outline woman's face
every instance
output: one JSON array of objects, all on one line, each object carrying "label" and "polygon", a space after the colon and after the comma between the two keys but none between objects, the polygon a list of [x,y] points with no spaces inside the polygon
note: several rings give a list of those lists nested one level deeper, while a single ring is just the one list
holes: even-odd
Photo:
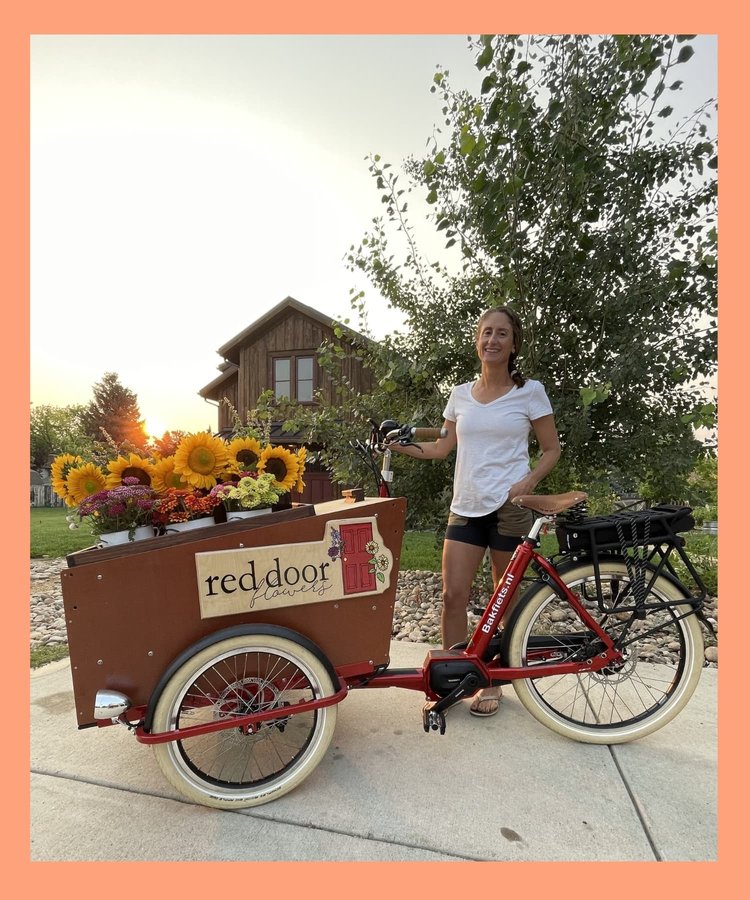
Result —
[{"label": "woman's face", "polygon": [[515,351],[512,325],[508,316],[502,312],[493,312],[484,318],[481,324],[476,341],[476,347],[478,356],[483,365],[498,365],[507,367],[509,356]]}]

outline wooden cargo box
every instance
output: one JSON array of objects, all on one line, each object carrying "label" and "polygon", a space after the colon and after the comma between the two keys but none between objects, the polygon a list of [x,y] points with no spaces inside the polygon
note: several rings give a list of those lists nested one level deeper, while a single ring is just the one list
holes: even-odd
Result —
[{"label": "wooden cargo box", "polygon": [[96,724],[93,715],[96,692],[104,688],[123,692],[137,708],[147,704],[157,682],[173,660],[198,640],[227,627],[249,623],[268,623],[286,627],[314,641],[342,675],[357,675],[387,663],[406,505],[403,499],[368,498],[356,503],[339,500],[314,506],[302,505],[249,519],[115,547],[84,550],[70,555],[61,577],[78,727]]}]

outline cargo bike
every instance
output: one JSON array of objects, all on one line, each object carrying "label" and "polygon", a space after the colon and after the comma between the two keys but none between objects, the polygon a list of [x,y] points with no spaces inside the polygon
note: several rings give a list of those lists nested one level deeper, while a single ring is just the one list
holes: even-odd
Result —
[{"label": "cargo bike", "polygon": [[[573,740],[609,745],[641,738],[668,723],[686,704],[697,686],[704,658],[700,624],[706,591],[686,552],[681,534],[694,526],[689,507],[662,507],[601,517],[585,515],[585,494],[531,495],[516,500],[536,513],[534,524],[499,580],[469,640],[448,650],[428,648],[421,668],[390,668],[389,654],[406,500],[390,497],[390,443],[430,439],[440,432],[387,422],[373,426],[369,441],[355,443],[378,481],[378,497],[353,489],[340,500],[265,512],[253,518],[108,548],[92,548],[71,554],[61,576],[78,728],[124,724],[140,743],[152,745],[162,771],[177,790],[192,801],[217,808],[239,808],[270,802],[298,786],[324,757],[335,729],[337,705],[353,690],[394,687],[424,693],[421,722],[425,732],[446,732],[446,710],[486,686],[512,683],[521,703],[540,723]],[[540,535],[555,525],[561,553],[550,561],[539,553]],[[677,575],[675,559],[691,581],[690,589]]]}]

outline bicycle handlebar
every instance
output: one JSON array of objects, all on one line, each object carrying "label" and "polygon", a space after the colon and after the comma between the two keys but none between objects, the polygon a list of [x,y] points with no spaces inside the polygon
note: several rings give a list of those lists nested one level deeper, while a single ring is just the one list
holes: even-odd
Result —
[{"label": "bicycle handlebar", "polygon": [[411,430],[411,436],[413,440],[418,441],[434,440],[446,437],[448,432],[446,428],[431,428],[413,427]]},{"label": "bicycle handlebar", "polygon": [[[371,432],[367,445],[360,440],[349,442],[370,469],[376,480],[379,496],[390,496],[389,485],[393,477],[391,466],[391,444],[414,445],[416,441],[434,440],[447,436],[447,428],[425,428],[409,425],[399,425],[395,420],[385,420],[379,424],[370,418]],[[379,470],[373,458],[377,455],[383,455],[382,465]]]}]

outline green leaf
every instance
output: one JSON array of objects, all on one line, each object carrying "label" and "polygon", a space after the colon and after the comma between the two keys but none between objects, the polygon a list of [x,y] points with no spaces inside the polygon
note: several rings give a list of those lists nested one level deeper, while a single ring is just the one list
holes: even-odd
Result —
[{"label": "green leaf", "polygon": [[461,154],[465,156],[470,154],[476,146],[476,140],[471,133],[467,132],[461,138],[459,147]]},{"label": "green leaf", "polygon": [[476,68],[480,70],[485,68],[489,65],[493,58],[493,50],[491,46],[487,45],[478,57],[476,63]]},{"label": "green leaf", "polygon": [[672,114],[673,110],[672,106],[667,106],[658,112],[659,117],[665,118]]},{"label": "green leaf", "polygon": [[693,47],[688,45],[681,48],[680,52],[676,61],[678,63],[682,63],[686,62],[694,55],[694,51]]},{"label": "green leaf", "polygon": [[580,395],[584,408],[589,407],[596,399],[597,394],[596,391],[590,388],[580,388]]},{"label": "green leaf", "polygon": [[706,164],[709,169],[716,170],[718,166],[718,156],[713,156]]},{"label": "green leaf", "polygon": [[480,92],[483,95],[487,93],[495,87],[497,83],[497,75],[494,73],[492,73],[483,79],[481,87]]},{"label": "green leaf", "polygon": [[483,190],[485,186],[486,182],[486,173],[483,169],[472,182],[471,187],[472,192],[477,193]]},{"label": "green leaf", "polygon": [[425,160],[423,164],[423,172],[425,177],[430,177],[436,171],[436,167],[434,163],[430,160]]},{"label": "green leaf", "polygon": [[438,197],[436,189],[432,188],[428,194],[426,200],[428,204],[433,204],[437,201]]}]

